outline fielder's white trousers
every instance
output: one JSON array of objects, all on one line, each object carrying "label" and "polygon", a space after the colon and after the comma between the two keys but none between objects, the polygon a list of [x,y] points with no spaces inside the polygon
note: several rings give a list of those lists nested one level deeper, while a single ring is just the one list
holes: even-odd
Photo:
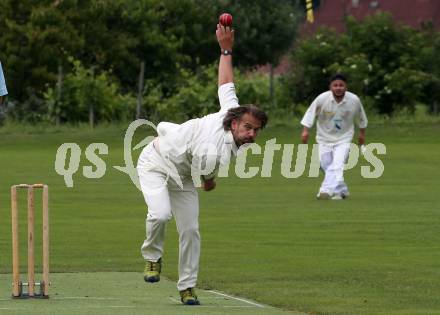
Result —
[{"label": "fielder's white trousers", "polygon": [[183,189],[178,186],[172,179],[167,177],[168,171],[163,159],[155,149],[152,142],[142,151],[137,167],[141,188],[146,202],[148,206],[148,211],[146,221],[146,238],[141,248],[141,252],[144,259],[148,261],[157,261],[162,257],[163,253],[165,234],[165,224],[174,216],[179,236],[179,279],[177,285],[179,291],[196,286],[199,265],[200,249],[200,238],[198,221],[199,207],[198,194],[190,177],[182,180],[183,185]]},{"label": "fielder's white trousers", "polygon": [[343,170],[344,172],[344,165],[348,157],[350,148],[350,143],[343,143],[335,145],[327,144],[319,144],[319,149],[320,163],[321,167],[325,173],[325,176],[320,188],[320,193],[322,192],[327,193],[331,195],[344,193],[344,194],[348,195],[348,188],[344,181]]}]

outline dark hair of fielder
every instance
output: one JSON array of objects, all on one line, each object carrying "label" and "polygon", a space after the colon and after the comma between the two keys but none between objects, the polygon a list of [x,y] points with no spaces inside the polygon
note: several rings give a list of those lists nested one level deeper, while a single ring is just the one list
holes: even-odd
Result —
[{"label": "dark hair of fielder", "polygon": [[345,75],[341,73],[337,73],[335,74],[330,78],[329,83],[331,83],[336,80],[341,80],[347,83],[347,79]]},{"label": "dark hair of fielder", "polygon": [[231,125],[233,120],[240,120],[244,114],[248,113],[257,119],[261,122],[261,130],[265,127],[268,121],[268,117],[266,113],[257,107],[253,105],[245,105],[243,106],[233,107],[228,110],[223,120],[223,127],[225,131],[231,130]]}]

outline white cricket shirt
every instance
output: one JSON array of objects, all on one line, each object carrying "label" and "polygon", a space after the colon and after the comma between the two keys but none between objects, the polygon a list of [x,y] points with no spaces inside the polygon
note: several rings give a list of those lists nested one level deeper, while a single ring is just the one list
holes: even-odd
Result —
[{"label": "white cricket shirt", "polygon": [[317,127],[316,142],[322,144],[330,144],[351,143],[354,135],[354,121],[358,119],[358,126],[362,129],[367,127],[368,121],[364,109],[360,100],[356,95],[350,92],[346,92],[342,101],[337,103],[331,91],[327,91],[319,95],[312,103],[306,112],[300,124],[310,129],[313,126],[315,118],[317,118]]},{"label": "white cricket shirt", "polygon": [[[228,83],[219,87],[218,92],[220,107],[220,111],[200,118],[192,119],[181,124],[177,124],[166,122],[159,123],[157,127],[158,137],[158,150],[163,158],[173,164],[178,172],[181,178],[191,176],[192,168],[195,165],[200,165],[205,169],[209,168],[204,163],[216,163],[210,168],[215,170],[209,173],[214,175],[220,165],[227,165],[231,159],[231,154],[236,155],[238,149],[233,138],[231,131],[225,131],[223,127],[223,121],[228,109],[239,106],[233,83]],[[198,158],[197,164],[192,160]]]}]

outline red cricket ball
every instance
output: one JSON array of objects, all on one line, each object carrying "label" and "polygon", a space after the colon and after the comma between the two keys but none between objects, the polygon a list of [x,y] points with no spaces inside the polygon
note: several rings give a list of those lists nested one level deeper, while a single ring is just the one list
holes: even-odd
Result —
[{"label": "red cricket ball", "polygon": [[219,19],[219,23],[223,26],[228,27],[226,26],[231,27],[232,25],[232,15],[228,13],[224,13],[220,15]]}]

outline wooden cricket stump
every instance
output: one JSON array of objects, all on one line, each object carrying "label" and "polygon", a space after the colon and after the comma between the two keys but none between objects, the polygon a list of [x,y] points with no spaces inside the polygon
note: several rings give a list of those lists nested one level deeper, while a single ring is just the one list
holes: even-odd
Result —
[{"label": "wooden cricket stump", "polygon": [[[13,264],[12,269],[13,274],[12,293],[12,298],[48,298],[49,296],[49,205],[48,186],[44,184],[20,184],[11,186],[12,236],[12,260]],[[28,266],[27,270],[28,274],[28,282],[21,282],[20,277],[19,244],[19,237],[18,218],[19,214],[17,194],[17,189],[27,189],[27,226],[28,230],[27,234],[28,256]],[[43,231],[42,246],[42,269],[42,273],[43,279],[39,282],[35,282],[35,263],[34,240],[35,207],[34,196],[34,189],[42,188],[42,227]],[[36,292],[35,287],[40,289]]]}]

